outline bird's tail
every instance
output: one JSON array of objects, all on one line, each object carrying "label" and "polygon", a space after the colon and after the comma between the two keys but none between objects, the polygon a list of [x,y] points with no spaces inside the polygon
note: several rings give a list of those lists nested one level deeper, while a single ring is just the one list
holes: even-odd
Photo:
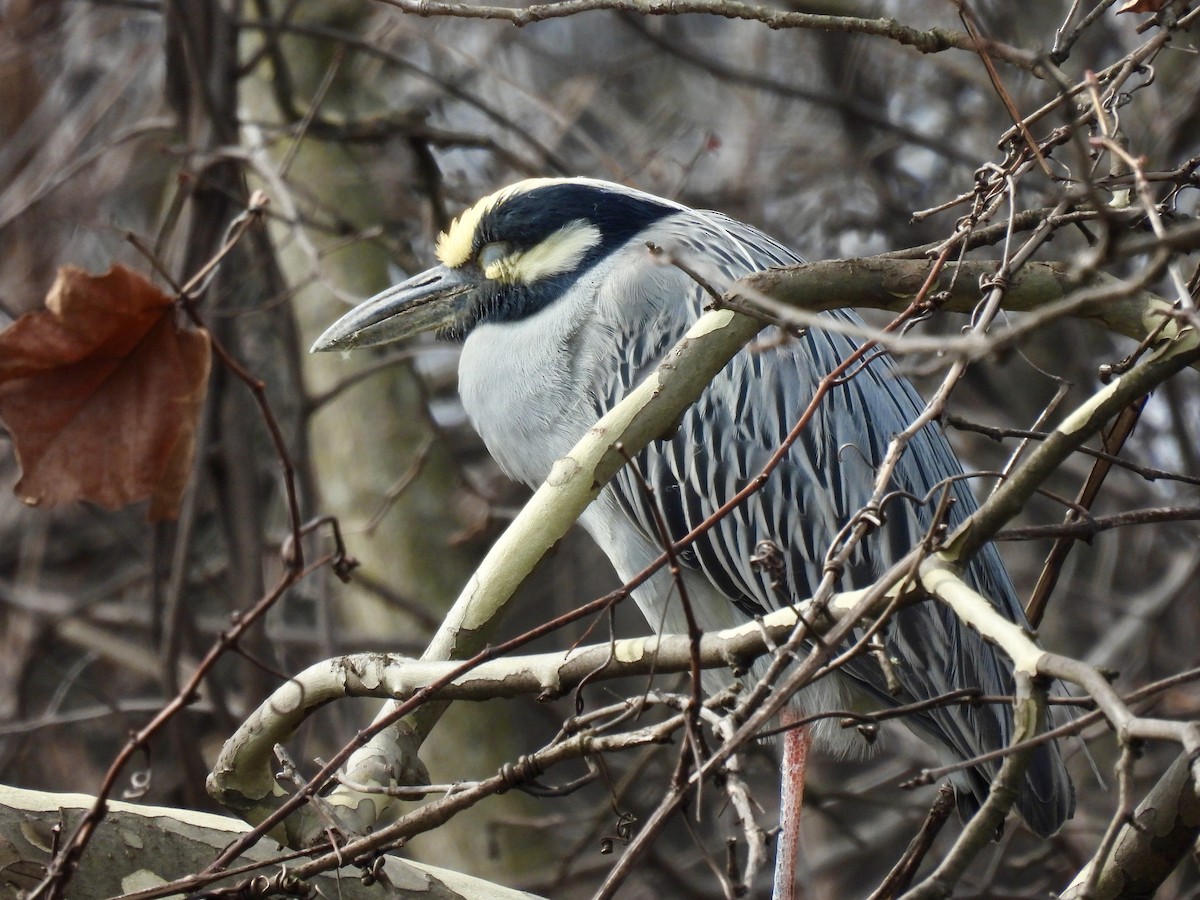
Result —
[{"label": "bird's tail", "polygon": [[[1066,767],[1058,741],[1050,741],[1036,747],[1028,764],[1015,804],[1024,821],[1033,832],[1044,839],[1058,832],[1075,811],[1075,788]],[[991,780],[999,770],[999,762],[963,772],[955,785],[958,810],[965,821],[978,811],[991,790]],[[1041,731],[1058,724],[1052,706]],[[1066,692],[1058,685],[1051,692],[1052,696],[1063,696]]]},{"label": "bird's tail", "polygon": [[[1016,805],[1023,818],[1032,831],[1042,837],[1048,837],[1058,831],[1075,811],[1075,790],[1062,756],[1060,741],[1051,741],[1037,747],[1027,769]],[[1059,723],[1054,711],[1063,707],[1048,707],[1046,726],[1053,728]],[[1060,682],[1050,692],[1051,696],[1066,696],[1066,691]]]}]

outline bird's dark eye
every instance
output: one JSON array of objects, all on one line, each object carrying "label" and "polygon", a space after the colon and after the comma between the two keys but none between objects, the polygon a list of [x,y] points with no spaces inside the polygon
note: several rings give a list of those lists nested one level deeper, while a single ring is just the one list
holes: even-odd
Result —
[{"label": "bird's dark eye", "polygon": [[504,241],[496,241],[484,245],[479,252],[477,258],[479,267],[486,272],[489,267],[499,263],[510,256],[512,252],[511,244]]}]

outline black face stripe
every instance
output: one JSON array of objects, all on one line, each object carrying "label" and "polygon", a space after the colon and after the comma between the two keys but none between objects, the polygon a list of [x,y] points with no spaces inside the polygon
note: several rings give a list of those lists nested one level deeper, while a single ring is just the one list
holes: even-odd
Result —
[{"label": "black face stripe", "polygon": [[480,322],[500,322],[513,321],[533,314],[548,305],[563,292],[558,283],[563,276],[555,276],[530,285],[518,283],[506,283],[484,280],[474,291],[469,308],[461,318],[438,333],[439,339],[462,343]]},{"label": "black face stripe", "polygon": [[538,187],[504,200],[484,214],[477,229],[474,244],[475,255],[488,243],[500,241],[508,242],[517,250],[531,249],[568,224],[580,220],[596,225],[601,234],[601,241],[581,263],[580,270],[627,241],[646,227],[679,209],[650,197],[627,194],[595,185],[566,182]]},{"label": "black face stripe", "polygon": [[600,234],[600,242],[590,249],[572,270],[543,278],[532,284],[484,282],[477,291],[469,315],[440,335],[445,339],[462,341],[479,323],[514,321],[533,315],[555,301],[584,273],[602,259],[656,221],[679,211],[677,207],[647,195],[630,194],[593,184],[564,182],[536,187],[506,199],[489,209],[481,218],[473,239],[472,260],[476,259],[481,249],[489,243],[506,242],[516,252],[531,250],[567,225],[582,220],[596,227]]}]

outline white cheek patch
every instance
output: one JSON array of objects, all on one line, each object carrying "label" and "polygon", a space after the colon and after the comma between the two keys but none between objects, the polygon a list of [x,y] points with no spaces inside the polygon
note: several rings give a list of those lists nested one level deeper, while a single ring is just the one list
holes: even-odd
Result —
[{"label": "white cheek patch", "polygon": [[509,283],[519,282],[529,284],[551,276],[570,271],[575,268],[589,251],[601,242],[602,237],[598,227],[580,218],[565,225],[533,248],[513,254],[486,267],[483,274],[489,279]]}]

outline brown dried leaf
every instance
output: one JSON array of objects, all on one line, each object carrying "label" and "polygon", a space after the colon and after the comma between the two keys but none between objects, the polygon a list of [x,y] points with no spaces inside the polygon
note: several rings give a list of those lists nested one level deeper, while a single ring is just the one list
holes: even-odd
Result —
[{"label": "brown dried leaf", "polygon": [[1166,0],[1128,0],[1117,10],[1117,14],[1126,13],[1136,13],[1157,12],[1161,10],[1165,4]]},{"label": "brown dried leaf", "polygon": [[111,509],[150,498],[150,519],[175,518],[194,454],[195,430],[207,385],[211,354],[207,332],[176,326],[173,300],[136,272],[118,265],[102,276],[93,276],[75,267],[62,267],[46,299],[46,310],[27,314],[0,334],[0,415],[11,432],[22,474],[14,490],[26,504],[51,506],[85,499]]}]

